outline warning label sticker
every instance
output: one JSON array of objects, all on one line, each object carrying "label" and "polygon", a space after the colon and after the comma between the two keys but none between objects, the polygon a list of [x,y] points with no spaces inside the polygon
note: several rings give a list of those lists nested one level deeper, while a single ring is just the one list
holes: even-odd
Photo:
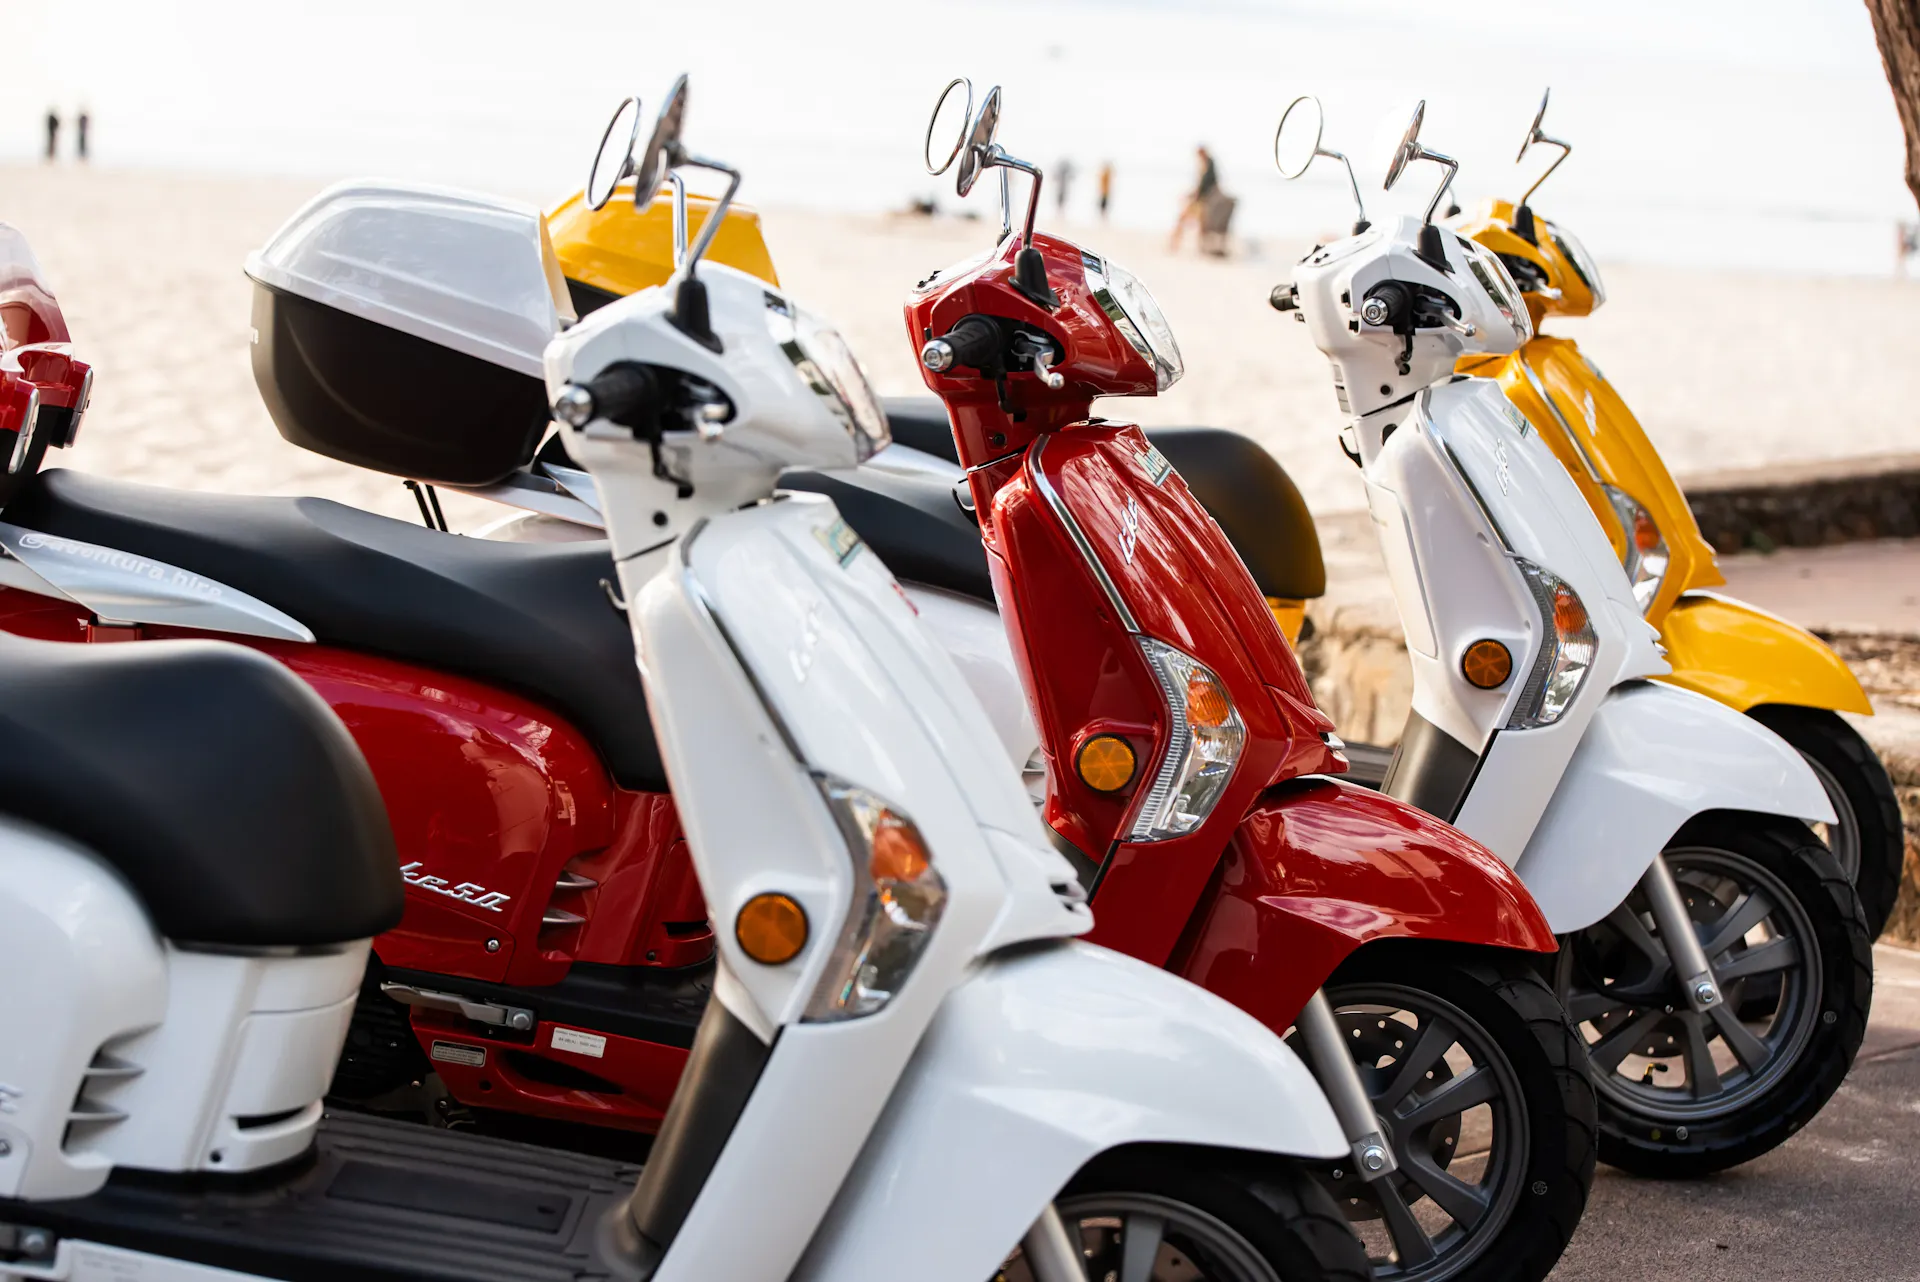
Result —
[{"label": "warning label sticker", "polygon": [[464,1044],[435,1040],[431,1047],[431,1058],[436,1061],[452,1063],[472,1067],[484,1067],[487,1054],[485,1048]]}]

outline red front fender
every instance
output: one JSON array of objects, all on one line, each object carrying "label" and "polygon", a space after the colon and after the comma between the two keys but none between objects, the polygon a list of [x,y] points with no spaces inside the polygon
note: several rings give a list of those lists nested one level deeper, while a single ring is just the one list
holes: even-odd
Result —
[{"label": "red front fender", "polygon": [[1169,967],[1281,1031],[1292,1023],[1305,1001],[1355,948],[1377,938],[1411,938],[1551,953],[1557,945],[1545,919],[1514,871],[1489,851],[1441,820],[1370,790],[1335,780],[1313,779],[1276,788],[1261,798],[1239,827]]}]

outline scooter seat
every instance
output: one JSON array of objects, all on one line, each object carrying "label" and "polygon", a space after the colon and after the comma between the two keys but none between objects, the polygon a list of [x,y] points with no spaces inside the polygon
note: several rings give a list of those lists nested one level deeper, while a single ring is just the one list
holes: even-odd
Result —
[{"label": "scooter seat", "polygon": [[[1254,440],[1235,432],[1203,426],[1146,428],[1147,439],[1172,462],[1193,493],[1221,527],[1265,596],[1305,601],[1325,594],[1325,570],[1317,532],[1305,501],[1283,466]],[[894,441],[953,462],[959,461],[945,408],[936,397],[893,397],[883,401]]]},{"label": "scooter seat", "polygon": [[788,472],[781,477],[781,488],[822,493],[833,500],[845,519],[897,577],[993,603],[994,593],[978,525],[960,506],[950,482],[863,468]]},{"label": "scooter seat", "polygon": [[345,727],[317,694],[280,664],[244,646],[196,641],[90,646],[38,641],[0,633],[0,812],[58,833],[89,848],[121,873],[141,898],[161,936],[186,944],[269,947],[326,945],[364,939],[391,928],[400,921],[404,893],[387,816],[370,770]]},{"label": "scooter seat", "polygon": [[595,743],[614,779],[627,789],[668,790],[635,662],[630,631],[600,583],[615,576],[605,541],[552,544],[513,543],[456,536],[318,498],[232,496],[166,489],[58,469],[44,471],[5,510],[5,519],[31,529],[114,548],[189,569],[265,601],[305,624],[320,642],[434,667],[524,693],[569,718]]}]

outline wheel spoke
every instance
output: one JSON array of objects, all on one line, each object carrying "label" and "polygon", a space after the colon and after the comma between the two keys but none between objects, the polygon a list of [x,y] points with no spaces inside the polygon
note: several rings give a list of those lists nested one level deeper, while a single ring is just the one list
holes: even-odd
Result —
[{"label": "wheel spoke", "polygon": [[1622,1060],[1656,1023],[1664,1017],[1664,1012],[1657,1008],[1643,1011],[1637,1016],[1614,1030],[1587,1049],[1592,1063],[1606,1073],[1615,1071]]},{"label": "wheel spoke", "polygon": [[1139,1213],[1127,1215],[1124,1223],[1122,1241],[1122,1260],[1118,1282],[1150,1282],[1165,1229],[1165,1222],[1162,1217]]},{"label": "wheel spoke", "polygon": [[1741,1022],[1734,1011],[1725,1002],[1708,1008],[1708,1012],[1720,1034],[1741,1064],[1752,1074],[1757,1075],[1770,1058],[1770,1053],[1766,1045]]},{"label": "wheel spoke", "polygon": [[1498,1096],[1499,1089],[1497,1080],[1492,1072],[1484,1067],[1474,1066],[1466,1072],[1454,1077],[1424,1097],[1419,1097],[1415,1106],[1404,1112],[1396,1111],[1396,1132],[1410,1134],[1443,1118],[1463,1113],[1479,1105],[1489,1103]]},{"label": "wheel spoke", "polygon": [[1724,986],[1740,979],[1787,969],[1800,963],[1800,952],[1795,940],[1785,937],[1780,937],[1741,952],[1725,963],[1714,963],[1712,969],[1716,981]]},{"label": "wheel spoke", "polygon": [[1381,1210],[1384,1222],[1393,1244],[1398,1263],[1402,1269],[1411,1269],[1432,1261],[1437,1254],[1430,1238],[1419,1224],[1400,1192],[1393,1177],[1389,1175],[1366,1186]]},{"label": "wheel spoke", "polygon": [[1408,1156],[1400,1169],[1453,1220],[1464,1229],[1471,1231],[1486,1213],[1491,1201],[1491,1191],[1467,1183],[1436,1165],[1424,1150],[1414,1150]]},{"label": "wheel spoke", "polygon": [[1607,925],[1611,926],[1629,943],[1648,958],[1653,965],[1656,976],[1671,968],[1670,959],[1665,948],[1658,942],[1627,903],[1621,903],[1605,920]]},{"label": "wheel spoke", "polygon": [[1567,1012],[1575,1026],[1595,1020],[1615,1010],[1622,1009],[1631,1004],[1629,1000],[1607,989],[1600,989],[1571,994],[1567,1004]]},{"label": "wheel spoke", "polygon": [[1410,1094],[1423,1080],[1428,1070],[1439,1061],[1458,1039],[1456,1032],[1447,1022],[1436,1017],[1429,1020],[1420,1030],[1412,1046],[1401,1059],[1388,1085],[1375,1099],[1376,1111],[1390,1111]]},{"label": "wheel spoke", "polygon": [[1706,1018],[1698,1012],[1688,1011],[1680,1016],[1686,1030],[1685,1058],[1689,1090],[1695,1099],[1704,1099],[1720,1093],[1721,1085],[1718,1069],[1714,1062],[1706,1030]]},{"label": "wheel spoke", "polygon": [[1709,959],[1716,958],[1774,912],[1774,904],[1764,893],[1756,890],[1743,894],[1711,928],[1712,933],[1703,944],[1703,950]]}]

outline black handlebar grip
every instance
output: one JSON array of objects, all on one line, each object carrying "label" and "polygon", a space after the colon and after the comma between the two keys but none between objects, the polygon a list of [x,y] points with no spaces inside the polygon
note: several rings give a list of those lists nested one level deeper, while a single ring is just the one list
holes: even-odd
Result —
[{"label": "black handlebar grip", "polygon": [[951,351],[954,363],[976,368],[993,362],[1001,355],[1002,337],[999,325],[989,317],[971,314],[958,322],[942,339]]},{"label": "black handlebar grip", "polygon": [[647,367],[631,362],[620,362],[609,366],[585,385],[592,398],[595,416],[631,426],[651,408],[655,399],[658,385],[655,375]]}]

